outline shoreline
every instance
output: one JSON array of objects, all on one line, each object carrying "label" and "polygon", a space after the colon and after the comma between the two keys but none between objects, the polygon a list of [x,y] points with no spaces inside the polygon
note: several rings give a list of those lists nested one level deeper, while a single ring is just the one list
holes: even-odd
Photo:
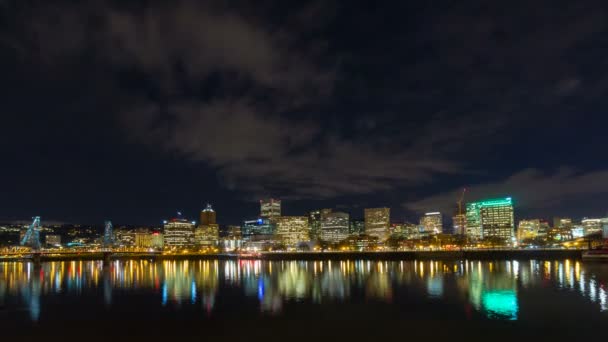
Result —
[{"label": "shoreline", "polygon": [[0,262],[19,261],[49,262],[54,261],[90,261],[101,260],[105,261],[122,260],[150,260],[154,261],[177,260],[261,260],[276,261],[287,260],[292,261],[296,260],[309,261],[319,260],[323,261],[328,260],[495,260],[500,259],[504,260],[565,259],[581,259],[584,250],[558,249],[547,249],[545,250],[475,250],[453,251],[398,251],[376,252],[267,252],[254,255],[243,255],[227,253],[207,254],[148,254],[144,253],[131,255],[118,253],[114,254],[94,253],[52,256],[51,255],[6,257],[0,258]]}]

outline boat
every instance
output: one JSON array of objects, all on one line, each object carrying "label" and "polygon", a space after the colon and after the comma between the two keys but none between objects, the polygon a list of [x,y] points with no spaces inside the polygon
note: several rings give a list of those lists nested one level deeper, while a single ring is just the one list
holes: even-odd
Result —
[{"label": "boat", "polygon": [[608,249],[606,249],[602,248],[602,249],[589,250],[582,253],[582,259],[585,260],[607,260],[608,262]]}]

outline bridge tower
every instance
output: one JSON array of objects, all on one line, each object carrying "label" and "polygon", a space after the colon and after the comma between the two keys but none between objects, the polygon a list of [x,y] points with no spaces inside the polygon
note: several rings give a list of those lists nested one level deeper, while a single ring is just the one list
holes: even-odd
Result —
[{"label": "bridge tower", "polygon": [[41,246],[40,239],[40,218],[40,216],[33,217],[33,222],[29,226],[24,236],[20,242],[20,246],[27,246],[31,248],[36,251],[40,250]]},{"label": "bridge tower", "polygon": [[112,222],[108,220],[109,221],[105,221],[104,230],[103,246],[107,248],[112,247],[114,243],[113,228]]}]

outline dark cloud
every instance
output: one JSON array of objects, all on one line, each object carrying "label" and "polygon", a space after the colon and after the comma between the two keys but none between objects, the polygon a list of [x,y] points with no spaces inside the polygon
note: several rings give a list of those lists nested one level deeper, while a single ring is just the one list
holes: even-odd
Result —
[{"label": "dark cloud", "polygon": [[[608,62],[603,56],[608,14],[602,3],[561,1],[490,3],[464,1],[455,7],[450,3],[400,2],[375,6],[355,1],[348,4],[308,1],[296,4],[277,1],[99,1],[80,2],[66,1],[0,2],[0,62],[5,107],[3,125],[13,128],[1,137],[0,148],[14,166],[37,157],[52,165],[86,168],[87,181],[104,178],[103,168],[153,160],[162,165],[140,189],[159,182],[173,170],[187,169],[193,176],[182,181],[197,189],[228,188],[214,196],[230,198],[270,195],[293,199],[314,198],[367,202],[386,205],[412,199],[408,209],[426,210],[425,206],[452,205],[454,194],[441,195],[458,184],[478,183],[483,196],[497,196],[501,185],[527,188],[549,181],[571,181],[587,170],[603,170],[608,161],[598,149],[603,143],[605,121],[600,114],[606,103]],[[562,165],[574,165],[581,172],[562,176],[522,170],[555,170]],[[537,208],[540,201],[523,194],[521,203]],[[115,188],[129,188],[133,182],[126,181]],[[10,147],[17,140],[24,151]]]},{"label": "dark cloud", "polygon": [[[500,197],[513,197],[516,206],[533,210],[537,212],[557,207],[563,204],[568,204],[572,205],[576,202],[582,200],[588,200],[602,194],[608,194],[608,170],[601,170],[589,172],[581,172],[569,167],[562,167],[553,172],[549,173],[533,168],[520,171],[503,180],[486,184],[477,184],[466,186],[466,201],[472,201]],[[456,202],[460,195],[462,188],[431,196],[417,201],[403,204],[406,208],[420,213],[422,212],[438,210],[450,214],[455,211]]]}]

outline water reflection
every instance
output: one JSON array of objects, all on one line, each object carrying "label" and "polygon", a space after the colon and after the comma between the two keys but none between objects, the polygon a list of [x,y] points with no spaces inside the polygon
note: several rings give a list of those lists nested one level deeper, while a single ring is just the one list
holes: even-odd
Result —
[{"label": "water reflection", "polygon": [[56,295],[79,295],[83,293],[98,293],[108,309],[112,309],[114,297],[119,293],[130,294],[135,291],[150,295],[163,307],[180,308],[187,305],[199,307],[208,314],[213,313],[218,298],[224,290],[235,289],[245,297],[257,301],[260,312],[279,314],[288,303],[307,302],[317,304],[353,301],[377,301],[381,303],[393,303],[403,296],[424,296],[428,301],[459,300],[465,305],[464,315],[470,318],[472,310],[489,319],[517,320],[520,315],[520,292],[535,288],[550,288],[575,294],[602,311],[608,310],[608,297],[604,285],[606,274],[600,266],[584,265],[577,260],[549,261],[506,261],[492,262],[470,261],[318,261],[314,262],[294,261],[267,262],[263,261],[165,261],[129,260],[106,263],[95,261],[49,262],[35,267],[31,262],[0,262],[0,307],[25,308],[34,322],[44,315],[44,297]]}]

